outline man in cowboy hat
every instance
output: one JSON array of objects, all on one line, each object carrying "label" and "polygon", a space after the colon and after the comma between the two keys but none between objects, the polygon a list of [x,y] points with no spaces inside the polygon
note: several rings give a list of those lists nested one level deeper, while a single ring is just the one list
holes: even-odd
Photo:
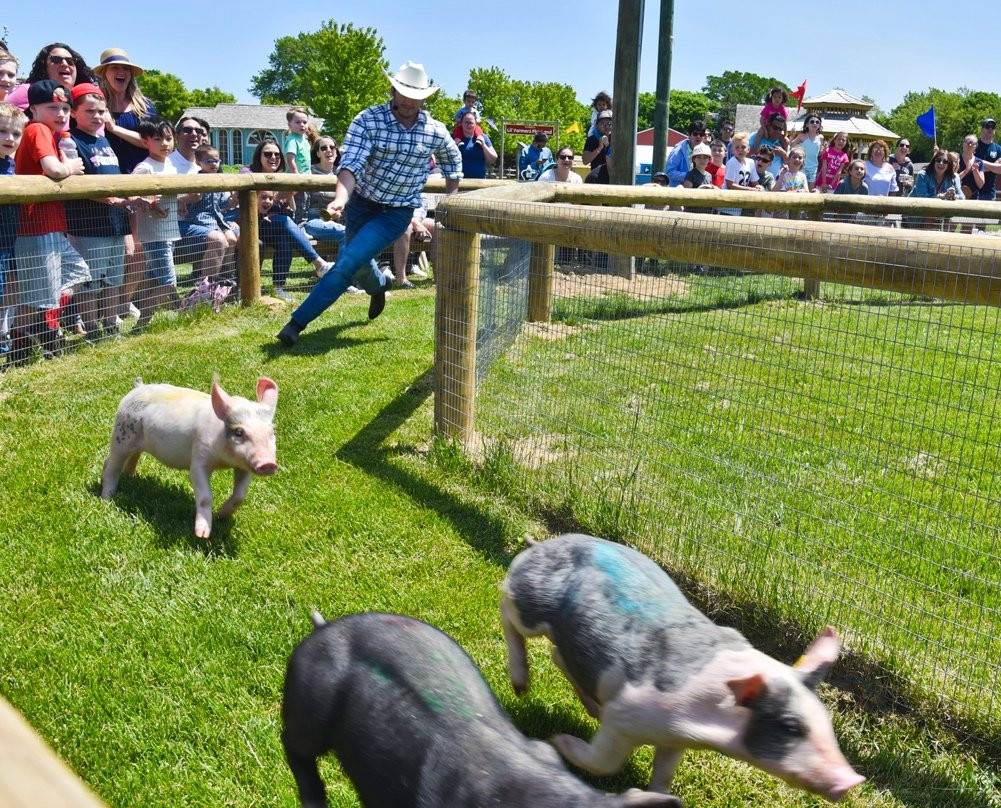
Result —
[{"label": "man in cowboy hat", "polygon": [[336,300],[352,283],[371,294],[368,316],[372,320],[384,310],[388,279],[373,267],[373,259],[400,236],[410,223],[414,209],[421,205],[421,193],[430,170],[430,157],[433,153],[446,181],[446,193],[456,193],[462,176],[460,152],[446,126],[421,109],[422,101],[440,88],[432,85],[422,65],[408,61],[392,76],[386,72],[392,86],[392,97],[388,103],[369,107],[357,115],[349,127],[344,144],[334,199],[326,209],[335,217],[345,216],[346,238],[335,265],[323,276],[277,337],[288,348],[296,343],[302,330]]}]

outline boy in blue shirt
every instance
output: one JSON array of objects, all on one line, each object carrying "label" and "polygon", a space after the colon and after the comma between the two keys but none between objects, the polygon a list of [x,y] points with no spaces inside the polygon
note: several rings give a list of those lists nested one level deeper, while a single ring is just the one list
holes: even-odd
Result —
[{"label": "boy in blue shirt", "polygon": [[[82,287],[78,298],[88,341],[100,336],[100,321],[108,334],[115,329],[114,317],[117,301],[124,279],[125,244],[124,237],[130,230],[125,209],[128,200],[118,198],[107,198],[96,200],[74,200],[66,203],[67,230],[80,254],[90,268],[91,281]],[[118,159],[109,142],[102,134],[108,106],[103,92],[93,83],[80,83],[71,90],[72,120],[70,132],[83,163],[85,175],[120,175]]]}]

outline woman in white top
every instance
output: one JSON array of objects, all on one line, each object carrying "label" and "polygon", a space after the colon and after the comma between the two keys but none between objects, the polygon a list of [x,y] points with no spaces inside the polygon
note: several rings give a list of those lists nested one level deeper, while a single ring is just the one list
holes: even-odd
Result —
[{"label": "woman in white top", "polygon": [[866,163],[866,182],[869,188],[870,196],[887,196],[898,191],[898,186],[896,178],[896,172],[893,166],[887,159],[889,151],[887,144],[881,140],[876,140],[870,144],[868,156]]},{"label": "woman in white top", "polygon": [[545,182],[563,182],[573,184],[582,184],[583,180],[576,172],[572,171],[574,156],[573,150],[569,147],[563,147],[558,150],[555,158],[556,162],[554,167],[544,172],[539,176],[538,180]]}]

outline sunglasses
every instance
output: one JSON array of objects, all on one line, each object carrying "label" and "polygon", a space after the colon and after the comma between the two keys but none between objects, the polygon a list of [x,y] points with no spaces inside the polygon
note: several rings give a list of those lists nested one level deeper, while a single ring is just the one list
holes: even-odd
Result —
[{"label": "sunglasses", "polygon": [[210,164],[219,164],[221,161],[217,158],[202,158],[199,162]]},{"label": "sunglasses", "polygon": [[318,147],[318,150],[323,151],[335,151],[336,147],[333,145],[322,145]]},{"label": "sunglasses", "polygon": [[570,161],[574,160],[573,155],[559,155],[557,159],[562,160],[566,160]]},{"label": "sunglasses", "polygon": [[723,132],[733,132],[735,128],[728,126],[724,126],[722,129]]},{"label": "sunglasses", "polygon": [[262,152],[261,154],[262,158],[267,159],[280,159],[281,155],[280,152]]},{"label": "sunglasses", "polygon": [[995,123],[990,123],[988,124],[984,124],[981,128],[988,129],[993,129],[997,128]]},{"label": "sunglasses", "polygon": [[179,131],[184,134],[195,134],[204,135],[206,131],[200,127],[182,126]]},{"label": "sunglasses", "polygon": [[934,161],[935,164],[941,164],[943,165],[948,163],[948,160],[945,158],[936,158]]},{"label": "sunglasses", "polygon": [[909,149],[911,144],[907,143],[900,143],[899,145],[898,143],[898,148],[903,149]]},{"label": "sunglasses", "polygon": [[48,61],[53,64],[75,65],[75,59],[71,56],[67,56],[49,55]]},{"label": "sunglasses", "polygon": [[811,119],[805,122],[808,124],[814,124],[819,126],[821,123],[821,121],[817,119]]}]

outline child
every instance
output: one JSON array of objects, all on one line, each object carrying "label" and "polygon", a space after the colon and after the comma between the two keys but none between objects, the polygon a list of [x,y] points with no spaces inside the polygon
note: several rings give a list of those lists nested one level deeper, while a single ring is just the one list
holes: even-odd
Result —
[{"label": "child", "polygon": [[728,144],[721,139],[714,139],[710,145],[711,161],[706,169],[713,179],[713,185],[717,188],[722,188],[724,185],[725,169],[725,163],[728,158],[727,154]]},{"label": "child", "polygon": [[[203,193],[196,201],[187,204],[185,213],[178,222],[184,249],[195,248],[201,252],[196,275],[206,277],[223,274],[228,282],[235,279],[234,257],[238,238],[238,227],[225,219],[225,213],[231,206],[231,195],[225,191]],[[218,173],[220,165],[219,152],[209,144],[197,147],[194,154],[201,173]]]},{"label": "child", "polygon": [[[141,313],[134,328],[143,328],[150,323],[157,307],[163,303],[176,303],[176,273],[173,261],[173,243],[180,239],[176,196],[164,195],[148,198],[141,206],[137,217],[138,233],[146,259],[146,272],[140,292],[139,308]],[[173,130],[169,122],[158,116],[141,119],[137,133],[150,155],[133,169],[133,175],[177,175],[177,167],[167,159],[174,148]]]},{"label": "child", "polygon": [[290,173],[305,174],[310,174],[310,145],[306,136],[309,123],[308,111],[301,107],[296,107],[289,109],[286,115],[288,127],[288,133],[285,139],[283,148],[286,158],[286,164]]},{"label": "child", "polygon": [[[18,271],[18,302],[9,361],[17,365],[27,360],[33,338],[39,342],[47,357],[61,354],[62,339],[57,318],[63,292],[70,296],[73,288],[90,280],[89,268],[67,239],[65,210],[63,202],[49,201],[21,206],[15,253]],[[47,79],[31,84],[27,94],[32,121],[24,128],[23,138],[15,157],[15,173],[22,175],[44,175],[56,181],[84,173],[83,162],[79,157],[67,159],[57,148],[56,139],[69,122],[70,105],[68,92],[60,83]]]},{"label": "child", "polygon": [[763,145],[754,157],[755,163],[759,178],[759,184],[764,191],[770,191],[774,188],[775,178],[769,170],[774,160],[774,152],[771,146]]},{"label": "child", "polygon": [[835,135],[830,145],[820,153],[816,188],[822,193],[828,193],[835,190],[840,180],[843,169],[850,159],[846,151],[849,143],[847,132],[841,131]]},{"label": "child", "polygon": [[866,166],[864,160],[852,160],[848,167],[848,175],[842,180],[838,184],[833,192],[839,195],[846,194],[869,195],[869,189],[865,180],[866,174]]},{"label": "child", "polygon": [[760,128],[765,129],[771,115],[778,113],[787,121],[789,117],[785,104],[788,100],[788,94],[784,87],[778,86],[774,86],[769,91],[766,97],[764,106],[759,113]]},{"label": "child", "polygon": [[784,165],[776,178],[772,191],[782,192],[809,193],[809,184],[803,168],[805,160],[805,151],[801,146],[797,146],[790,150],[787,164]]},{"label": "child", "polygon": [[[99,336],[98,321],[102,322],[106,332],[113,331],[116,305],[124,279],[125,246],[123,237],[131,231],[124,208],[128,201],[117,197],[97,200],[73,200],[66,204],[68,232],[90,269],[92,281],[81,289],[79,297],[86,338],[92,341]],[[118,159],[109,142],[103,135],[107,105],[103,92],[94,84],[82,83],[72,87],[72,122],[70,131],[84,166],[85,175],[120,175]]]},{"label": "child", "polygon": [[[19,206],[13,204],[0,206],[0,351],[8,352],[9,322],[8,309],[4,299],[6,277],[12,277],[15,241],[17,234]],[[27,119],[23,112],[12,104],[0,101],[0,176],[9,176],[14,174],[14,155],[20,142]]]},{"label": "child", "polygon": [[587,134],[588,137],[593,136],[600,137],[601,135],[597,128],[597,122],[599,114],[603,111],[612,109],[612,99],[610,95],[603,91],[599,91],[592,100],[591,106],[592,108],[591,122],[589,130]]},{"label": "child", "polygon": [[[700,143],[693,148],[691,156],[693,167],[685,176],[682,186],[689,189],[698,188],[713,188],[713,177],[706,169],[712,160],[711,149],[706,144]],[[686,206],[684,211],[692,213],[712,213],[711,208],[694,207]]]},{"label": "child", "polygon": [[822,122],[819,116],[813,113],[808,113],[801,132],[790,142],[790,146],[802,146],[805,156],[803,170],[806,175],[809,185],[809,190],[813,191],[816,186],[816,182],[819,165],[819,154],[824,146],[824,137],[821,133]]},{"label": "child", "polygon": [[0,102],[4,101],[7,95],[16,85],[16,79],[18,67],[18,60],[4,48],[0,46]]},{"label": "child", "polygon": [[463,137],[463,133],[461,123],[463,116],[472,113],[476,122],[473,133],[474,138],[483,136],[484,132],[479,123],[481,119],[480,113],[477,106],[477,94],[475,90],[467,89],[463,95],[463,106],[458,109],[453,116],[453,121],[455,125],[453,129],[453,138],[459,139]]},{"label": "child", "polygon": [[[759,177],[754,161],[747,156],[749,149],[749,140],[747,132],[738,132],[732,138],[734,156],[727,161],[725,172],[725,185],[728,190],[747,191],[754,191],[761,190],[759,183]],[[740,208],[721,208],[718,212],[727,215],[744,215]]]}]

